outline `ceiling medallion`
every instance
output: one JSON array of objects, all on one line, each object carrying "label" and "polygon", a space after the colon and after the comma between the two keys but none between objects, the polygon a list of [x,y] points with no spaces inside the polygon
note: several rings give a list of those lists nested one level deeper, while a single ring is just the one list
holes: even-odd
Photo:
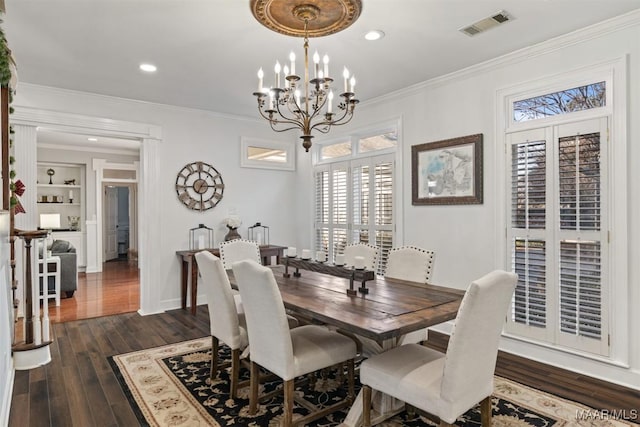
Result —
[{"label": "ceiling medallion", "polygon": [[[276,0],[250,0],[251,10],[255,18],[262,24],[273,31],[283,34],[296,37],[320,37],[336,33],[345,29],[355,22],[359,17],[362,10],[362,0],[292,0],[288,1]],[[305,22],[308,22],[308,27],[305,31]]]}]

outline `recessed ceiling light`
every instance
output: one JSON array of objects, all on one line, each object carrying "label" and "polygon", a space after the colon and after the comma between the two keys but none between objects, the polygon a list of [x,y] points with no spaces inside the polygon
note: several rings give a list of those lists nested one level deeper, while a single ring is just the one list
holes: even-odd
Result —
[{"label": "recessed ceiling light", "polygon": [[378,40],[384,37],[385,35],[384,31],[378,30],[371,30],[365,34],[365,39],[371,41]]},{"label": "recessed ceiling light", "polygon": [[89,136],[88,141],[97,142],[98,140],[98,139],[94,137],[90,137]]},{"label": "recessed ceiling light", "polygon": [[157,69],[156,65],[145,63],[139,65],[140,70],[151,73],[151,72],[155,72]]}]

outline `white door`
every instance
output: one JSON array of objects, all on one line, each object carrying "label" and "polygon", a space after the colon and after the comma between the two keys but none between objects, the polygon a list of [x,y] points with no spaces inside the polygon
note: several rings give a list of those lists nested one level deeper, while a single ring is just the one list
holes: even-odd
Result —
[{"label": "white door", "polygon": [[117,188],[110,186],[106,186],[104,196],[104,262],[118,257],[117,234],[117,211],[118,207],[117,196]]}]

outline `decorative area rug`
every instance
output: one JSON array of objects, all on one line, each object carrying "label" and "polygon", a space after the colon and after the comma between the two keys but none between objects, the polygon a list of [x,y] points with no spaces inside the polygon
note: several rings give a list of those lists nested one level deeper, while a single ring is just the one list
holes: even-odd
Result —
[{"label": "decorative area rug", "polygon": [[[279,426],[281,417],[282,395],[278,393],[270,400],[261,402],[259,412],[254,417],[248,414],[248,386],[239,390],[240,397],[234,400],[229,398],[229,373],[223,370],[212,382],[209,378],[211,354],[210,337],[114,356],[110,362],[141,424],[151,426]],[[611,419],[600,411],[535,390],[496,376],[492,407],[494,427],[506,427],[633,426],[638,425]],[[319,406],[327,406],[344,398],[346,394],[342,383],[331,373],[325,378],[318,378],[312,386],[306,381],[296,387],[296,392]],[[435,426],[430,420],[417,415],[410,419],[407,413],[401,413],[382,425],[387,426]],[[347,412],[337,412],[309,424],[318,427],[338,426],[345,417]],[[456,426],[480,426],[480,414],[477,406],[459,418]],[[281,386],[281,381],[275,380],[261,384],[260,393],[271,391]],[[230,354],[228,347],[221,345],[220,360],[229,360]],[[307,413],[304,407],[296,405],[294,409],[294,419]],[[248,370],[241,369],[241,379],[248,379]]]}]

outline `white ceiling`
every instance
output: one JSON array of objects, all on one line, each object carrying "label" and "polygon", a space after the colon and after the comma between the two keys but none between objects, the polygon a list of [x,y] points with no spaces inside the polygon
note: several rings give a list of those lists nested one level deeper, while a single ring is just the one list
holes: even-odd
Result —
[{"label": "white ceiling", "polygon": [[[253,93],[257,87],[256,72],[260,66],[266,70],[265,82],[270,85],[275,59],[284,64],[291,50],[302,57],[302,40],[272,32],[256,22],[250,11],[249,0],[5,0],[7,10],[3,26],[18,65],[18,81],[246,116],[257,116]],[[331,55],[330,74],[338,76],[345,64],[355,75],[358,81],[356,91],[361,102],[543,41],[639,8],[639,0],[363,0],[363,11],[359,20],[343,32],[310,41],[311,49]],[[491,15],[503,9],[514,17],[513,21],[473,37],[462,34],[459,29]],[[382,29],[387,36],[378,42],[366,41],[362,36],[370,29]],[[152,75],[142,73],[137,68],[142,61],[157,64],[158,72]]]}]

